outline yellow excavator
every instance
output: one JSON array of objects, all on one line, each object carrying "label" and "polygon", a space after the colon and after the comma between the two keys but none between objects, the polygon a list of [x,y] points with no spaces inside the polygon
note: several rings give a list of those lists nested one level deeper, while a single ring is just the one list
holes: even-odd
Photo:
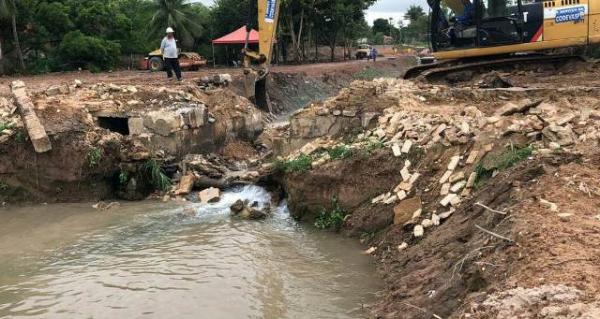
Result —
[{"label": "yellow excavator", "polygon": [[280,3],[281,0],[257,0],[259,37],[258,51],[252,51],[249,46],[249,38],[250,34],[255,2],[250,0],[250,9],[248,13],[248,21],[246,27],[247,33],[245,46],[243,50],[244,58],[244,84],[246,97],[254,103],[260,108],[273,114],[273,111],[267,91],[268,83],[268,78],[272,56],[274,41],[278,23]]},{"label": "yellow excavator", "polygon": [[480,68],[500,68],[518,64],[537,63],[554,63],[580,57],[572,54],[558,54],[560,49],[584,47],[589,44],[600,43],[600,0],[427,0],[430,7],[430,43],[435,63],[420,65],[406,72],[405,78],[423,77],[428,79],[454,72]]}]

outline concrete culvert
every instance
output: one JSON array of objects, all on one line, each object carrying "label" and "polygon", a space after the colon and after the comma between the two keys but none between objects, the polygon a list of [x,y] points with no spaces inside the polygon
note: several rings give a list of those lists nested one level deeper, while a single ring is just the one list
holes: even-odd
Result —
[{"label": "concrete culvert", "polygon": [[99,126],[105,129],[124,135],[128,135],[130,134],[128,122],[128,118],[116,117],[98,117],[97,121]]}]

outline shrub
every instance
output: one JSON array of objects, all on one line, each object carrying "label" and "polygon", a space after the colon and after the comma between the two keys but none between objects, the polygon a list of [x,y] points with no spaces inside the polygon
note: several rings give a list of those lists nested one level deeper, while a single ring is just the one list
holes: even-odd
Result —
[{"label": "shrub", "polygon": [[354,74],[353,77],[358,80],[372,81],[373,79],[381,77],[385,74],[382,70],[374,68],[368,68]]},{"label": "shrub", "polygon": [[165,191],[169,190],[171,186],[171,181],[166,175],[164,171],[155,159],[150,159],[144,164],[143,168],[146,175],[149,181],[156,190]]},{"label": "shrub", "polygon": [[88,165],[90,168],[94,168],[98,166],[102,158],[102,150],[94,147],[89,150],[87,155]]},{"label": "shrub", "polygon": [[117,65],[121,51],[118,43],[96,37],[85,35],[80,31],[73,31],[66,34],[62,40],[58,48],[58,58],[66,65],[75,68],[79,67],[88,69],[92,71],[108,70]]},{"label": "shrub", "polygon": [[529,146],[522,148],[517,148],[510,146],[506,151],[491,159],[492,165],[490,165],[494,168],[488,169],[485,168],[482,162],[479,162],[475,168],[476,176],[475,185],[477,186],[492,176],[494,171],[496,170],[500,171],[505,170],[513,166],[532,155],[533,149]]},{"label": "shrub", "polygon": [[303,154],[292,160],[277,160],[275,163],[275,168],[280,171],[287,173],[294,172],[305,172],[311,169],[312,163],[312,158],[307,155]]},{"label": "shrub", "polygon": [[314,224],[316,228],[323,229],[332,229],[336,231],[340,230],[344,222],[344,220],[347,214],[344,211],[340,206],[336,197],[332,201],[332,210],[330,211],[323,209],[320,214],[316,219]]},{"label": "shrub", "polygon": [[9,123],[4,123],[0,122],[0,133],[1,135],[3,131],[7,130],[12,128],[12,125]]},{"label": "shrub", "polygon": [[328,150],[329,157],[333,160],[340,159],[344,159],[350,157],[352,154],[352,149],[351,149],[345,145],[340,145]]}]

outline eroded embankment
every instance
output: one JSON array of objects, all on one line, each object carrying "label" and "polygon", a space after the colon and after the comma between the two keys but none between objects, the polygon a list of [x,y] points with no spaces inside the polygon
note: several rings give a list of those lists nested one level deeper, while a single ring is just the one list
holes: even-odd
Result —
[{"label": "eroded embankment", "polygon": [[[192,188],[201,189],[211,186],[223,188],[236,182],[254,182],[258,177],[264,148],[256,139],[269,122],[285,120],[290,114],[311,101],[334,95],[354,78],[367,75],[401,73],[408,61],[379,63],[378,66],[351,64],[351,68],[326,74],[286,73],[272,73],[270,91],[277,115],[273,116],[255,108],[248,100],[240,96],[242,80],[228,75],[202,76],[183,85],[169,84],[158,86],[149,78],[146,85],[142,76],[134,77],[131,84],[96,82],[88,76],[85,83],[79,80],[60,83],[61,75],[56,75],[49,86],[25,86],[20,94],[27,103],[20,103],[14,92],[0,99],[0,202],[66,202],[119,198],[131,200],[143,199],[156,190],[169,193],[174,197],[186,196]],[[23,121],[23,110],[16,107],[20,104],[28,104],[42,134],[43,149],[32,147],[38,142]],[[170,184],[181,184],[172,190]]]},{"label": "eroded embankment", "polygon": [[399,80],[382,79],[371,82],[355,82],[336,97],[314,106],[292,117],[290,125],[269,130],[262,136],[281,157],[275,164],[287,194],[289,204],[296,217],[315,223],[317,227],[338,229],[347,234],[359,237],[368,246],[366,251],[379,261],[388,286],[385,296],[373,309],[377,317],[392,318],[470,317],[487,318],[539,317],[544,318],[593,318],[598,316],[600,277],[593,267],[600,261],[600,190],[594,181],[600,176],[597,166],[600,110],[595,89],[582,87],[559,89],[516,88],[487,90],[416,84]]}]

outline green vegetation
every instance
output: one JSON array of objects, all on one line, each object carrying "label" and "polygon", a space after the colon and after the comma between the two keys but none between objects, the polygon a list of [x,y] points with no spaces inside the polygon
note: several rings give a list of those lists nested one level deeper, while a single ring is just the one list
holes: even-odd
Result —
[{"label": "green vegetation", "polygon": [[383,77],[385,74],[385,72],[379,69],[375,68],[367,68],[354,74],[353,77],[358,80],[362,80],[369,81],[374,80],[372,79]]},{"label": "green vegetation", "polygon": [[162,191],[167,191],[172,186],[171,181],[165,173],[160,164],[156,160],[150,159],[143,164],[143,169],[148,179],[154,188],[154,189]]},{"label": "green vegetation", "polygon": [[344,220],[347,214],[340,206],[336,197],[332,201],[332,209],[329,211],[323,209],[320,214],[316,219],[314,224],[316,228],[323,229],[331,229],[336,231],[340,230],[344,222]]},{"label": "green vegetation", "polygon": [[0,122],[0,134],[4,133],[2,132],[4,131],[12,128],[12,125],[8,123],[4,123]]},{"label": "green vegetation", "polygon": [[278,171],[282,171],[286,173],[297,172],[305,172],[311,169],[313,158],[310,156],[303,154],[294,159],[288,160],[275,160],[275,167]]},{"label": "green vegetation", "polygon": [[[0,43],[3,53],[3,64],[5,73],[38,73],[86,68],[93,71],[114,69],[120,67],[134,67],[138,58],[157,48],[166,28],[173,27],[182,49],[186,51],[195,51],[206,57],[212,56],[210,41],[246,25],[250,17],[251,27],[256,28],[258,19],[256,9],[248,14],[251,0],[217,0],[208,8],[199,1],[171,0],[0,0]],[[364,12],[377,0],[281,0],[280,20],[277,38],[281,45],[287,45],[286,49],[281,51],[283,60],[299,62],[323,58],[315,55],[315,46],[330,47],[330,58],[335,59],[335,49],[344,48],[344,59],[354,56],[351,48],[358,46],[358,39],[368,39],[373,44],[391,43],[407,42],[418,36],[425,39],[422,27],[426,26],[427,16],[422,8],[418,16],[411,13],[408,26],[400,26],[392,20],[379,19],[372,28],[367,24]],[[225,48],[217,46],[216,51],[217,63],[229,63],[238,58],[226,53]],[[239,52],[239,48],[230,48],[230,52],[235,51]]]},{"label": "green vegetation", "polygon": [[15,133],[14,138],[17,143],[22,144],[26,142],[27,138],[26,134],[21,130]]},{"label": "green vegetation", "polygon": [[533,150],[531,146],[529,146],[522,148],[518,148],[511,146],[504,152],[490,159],[490,165],[484,165],[483,162],[479,162],[475,168],[475,171],[477,175],[475,182],[475,186],[477,187],[492,176],[494,171],[503,171],[513,166],[532,155]]},{"label": "green vegetation", "polygon": [[93,147],[88,152],[87,156],[88,164],[89,168],[94,168],[98,166],[101,160],[103,155],[103,151],[99,148]]},{"label": "green vegetation", "polygon": [[121,171],[119,174],[118,179],[119,177],[119,185],[124,186],[126,186],[129,181],[129,176],[128,172],[124,171]]},{"label": "green vegetation", "polygon": [[5,191],[9,189],[9,185],[3,181],[0,181],[0,191]]},{"label": "green vegetation", "polygon": [[329,155],[332,160],[344,159],[350,157],[352,154],[352,149],[345,145],[339,145],[332,148],[327,151]]}]

